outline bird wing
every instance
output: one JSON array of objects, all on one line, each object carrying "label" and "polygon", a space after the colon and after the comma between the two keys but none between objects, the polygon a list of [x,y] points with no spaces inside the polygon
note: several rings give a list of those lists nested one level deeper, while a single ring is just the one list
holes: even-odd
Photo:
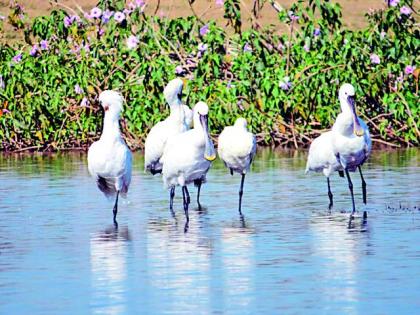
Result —
[{"label": "bird wing", "polygon": [[168,124],[164,121],[158,123],[152,128],[147,137],[145,143],[145,170],[154,170],[156,165],[159,161],[163,153],[164,148],[166,142],[169,135],[169,131]]},{"label": "bird wing", "polygon": [[332,142],[332,133],[333,132],[329,131],[322,134],[313,141],[310,146],[307,162],[305,173],[312,171],[319,172],[326,168],[330,166],[339,167],[339,164],[335,155],[333,151]]}]

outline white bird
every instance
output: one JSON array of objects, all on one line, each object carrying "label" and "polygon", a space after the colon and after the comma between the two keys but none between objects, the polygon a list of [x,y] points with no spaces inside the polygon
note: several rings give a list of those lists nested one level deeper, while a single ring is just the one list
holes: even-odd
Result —
[{"label": "white bird", "polygon": [[123,107],[123,98],[121,94],[114,91],[106,90],[101,93],[99,97],[99,101],[105,112],[102,135],[99,140],[93,143],[90,147],[88,153],[88,168],[90,173],[96,180],[99,189],[109,198],[116,196],[113,212],[114,218],[114,223],[116,223],[116,217],[118,209],[118,198],[120,194],[125,197],[127,193],[131,179],[132,154],[121,136],[119,125],[119,117]]},{"label": "white bird", "polygon": [[176,78],[168,83],[164,90],[164,96],[170,108],[170,115],[163,121],[157,123],[150,131],[145,142],[145,170],[150,171],[153,175],[162,172],[162,164],[160,160],[162,156],[167,139],[171,136],[185,131],[190,129],[192,118],[192,110],[187,106],[182,104],[181,99],[183,84],[183,80]]},{"label": "white bird", "polygon": [[341,177],[344,177],[343,169],[336,156],[333,151],[332,144],[332,131],[327,131],[315,139],[311,144],[307,161],[305,174],[309,172],[309,171],[320,172],[322,171],[327,178],[328,194],[330,202],[329,205],[329,209],[331,210],[333,203],[333,195],[331,191],[330,184],[330,177],[333,172],[339,171]]},{"label": "white bird", "polygon": [[202,102],[198,102],[195,106],[193,112],[193,121],[194,125],[193,129],[180,133],[169,138],[166,144],[162,158],[163,166],[162,172],[164,185],[167,189],[170,189],[170,208],[172,211],[175,186],[182,186],[184,211],[188,222],[189,221],[188,210],[188,206],[190,202],[190,198],[187,185],[191,183],[202,183],[205,179],[206,174],[210,167],[212,162],[216,157],[214,146],[210,138],[208,127],[208,107],[206,103]]},{"label": "white bird", "polygon": [[353,185],[348,171],[353,172],[358,168],[361,175],[363,195],[363,201],[366,205],[366,183],[363,177],[361,166],[366,161],[370,154],[372,145],[368,128],[365,122],[357,116],[357,113],[354,98],[355,92],[354,87],[350,84],[343,84],[339,91],[339,98],[342,112],[338,116],[332,128],[332,148],[335,155],[343,168],[347,178],[351,195],[353,207],[351,217],[352,218],[355,212],[355,205],[353,191]]},{"label": "white bird", "polygon": [[225,127],[218,139],[218,153],[223,162],[230,170],[232,176],[234,171],[242,175],[241,183],[239,193],[239,211],[241,214],[241,207],[244,182],[246,173],[249,171],[251,163],[252,162],[256,152],[256,139],[254,135],[247,130],[247,121],[243,118],[238,118],[233,126]]}]

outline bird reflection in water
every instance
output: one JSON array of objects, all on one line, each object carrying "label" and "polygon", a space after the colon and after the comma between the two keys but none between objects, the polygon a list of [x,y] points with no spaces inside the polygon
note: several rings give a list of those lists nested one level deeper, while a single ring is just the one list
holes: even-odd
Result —
[{"label": "bird reflection in water", "polygon": [[[348,314],[358,313],[356,307],[355,301],[360,301],[361,297],[358,289],[360,286],[358,276],[361,259],[363,255],[369,255],[369,227],[365,219],[356,217],[352,220],[348,221],[347,214],[333,213],[333,215],[323,216],[316,215],[310,222],[310,228],[312,233],[313,245],[312,251],[314,256],[318,258],[322,263],[319,267],[319,277],[317,283],[317,289],[322,294],[318,295],[327,302],[334,304],[337,303],[345,303]],[[339,290],[333,284],[335,283],[343,283]]]},{"label": "bird reflection in water", "polygon": [[127,267],[128,245],[131,240],[130,233],[127,226],[119,228],[118,225],[113,225],[100,232],[93,234],[90,243],[90,256],[92,280],[92,285],[93,295],[91,305],[94,309],[94,313],[119,314],[125,313],[126,298],[125,287],[125,282],[127,278]]}]

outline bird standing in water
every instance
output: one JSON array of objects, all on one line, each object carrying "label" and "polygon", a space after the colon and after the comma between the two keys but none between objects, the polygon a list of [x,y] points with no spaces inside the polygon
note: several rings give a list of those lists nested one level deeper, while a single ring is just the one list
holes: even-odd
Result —
[{"label": "bird standing in water", "polygon": [[122,138],[119,126],[120,113],[123,108],[123,98],[121,94],[115,91],[107,90],[101,93],[99,97],[99,101],[105,113],[103,123],[103,130],[100,139],[91,145],[88,152],[88,168],[90,173],[96,180],[98,188],[109,198],[115,197],[115,201],[113,209],[113,215],[114,223],[117,224],[116,218],[118,210],[118,200],[120,193],[124,198],[128,191],[131,179],[131,174],[132,156],[131,152]]},{"label": "bird standing in water", "polygon": [[223,161],[226,167],[230,169],[231,175],[235,172],[242,175],[239,193],[239,211],[242,215],[241,209],[244,183],[246,173],[249,171],[251,163],[252,162],[256,152],[256,139],[254,135],[247,130],[247,121],[243,118],[238,118],[233,126],[225,127],[218,139],[218,152],[219,156]]}]

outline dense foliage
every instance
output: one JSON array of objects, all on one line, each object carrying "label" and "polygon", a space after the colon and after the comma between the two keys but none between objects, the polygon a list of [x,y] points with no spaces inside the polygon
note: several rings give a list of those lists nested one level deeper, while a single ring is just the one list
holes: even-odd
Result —
[{"label": "dense foliage", "polygon": [[162,92],[166,83],[175,76],[188,77],[184,100],[191,106],[201,99],[210,105],[212,134],[218,134],[225,125],[230,124],[239,116],[247,118],[261,144],[293,146],[305,146],[323,130],[330,127],[339,111],[337,96],[339,85],[346,81],[356,86],[358,111],[361,117],[367,121],[377,142],[407,146],[419,144],[418,65],[419,30],[415,23],[416,14],[412,0],[391,0],[381,10],[368,13],[369,26],[361,30],[350,30],[342,27],[340,6],[328,1],[314,0],[298,1],[288,11],[282,10],[272,0],[273,9],[279,9],[279,18],[289,31],[279,35],[272,29],[241,29],[238,1],[224,1],[225,17],[231,25],[231,30],[219,28],[214,21],[205,24],[195,17],[172,19],[144,15],[144,1],[137,0],[126,4],[122,1],[102,0],[97,7],[86,13],[55,10],[48,16],[38,17],[29,24],[24,22],[24,11],[17,4],[11,11],[7,21],[0,19],[0,31],[3,23],[11,23],[25,33],[25,42],[0,45],[0,131],[1,149],[6,150],[20,150],[24,149],[51,150],[84,147],[97,138],[101,130],[102,117],[96,102],[97,94],[103,89],[116,89],[122,92],[127,102],[123,116],[122,125],[127,141],[133,149],[141,148],[146,134],[153,125],[168,115]]}]

